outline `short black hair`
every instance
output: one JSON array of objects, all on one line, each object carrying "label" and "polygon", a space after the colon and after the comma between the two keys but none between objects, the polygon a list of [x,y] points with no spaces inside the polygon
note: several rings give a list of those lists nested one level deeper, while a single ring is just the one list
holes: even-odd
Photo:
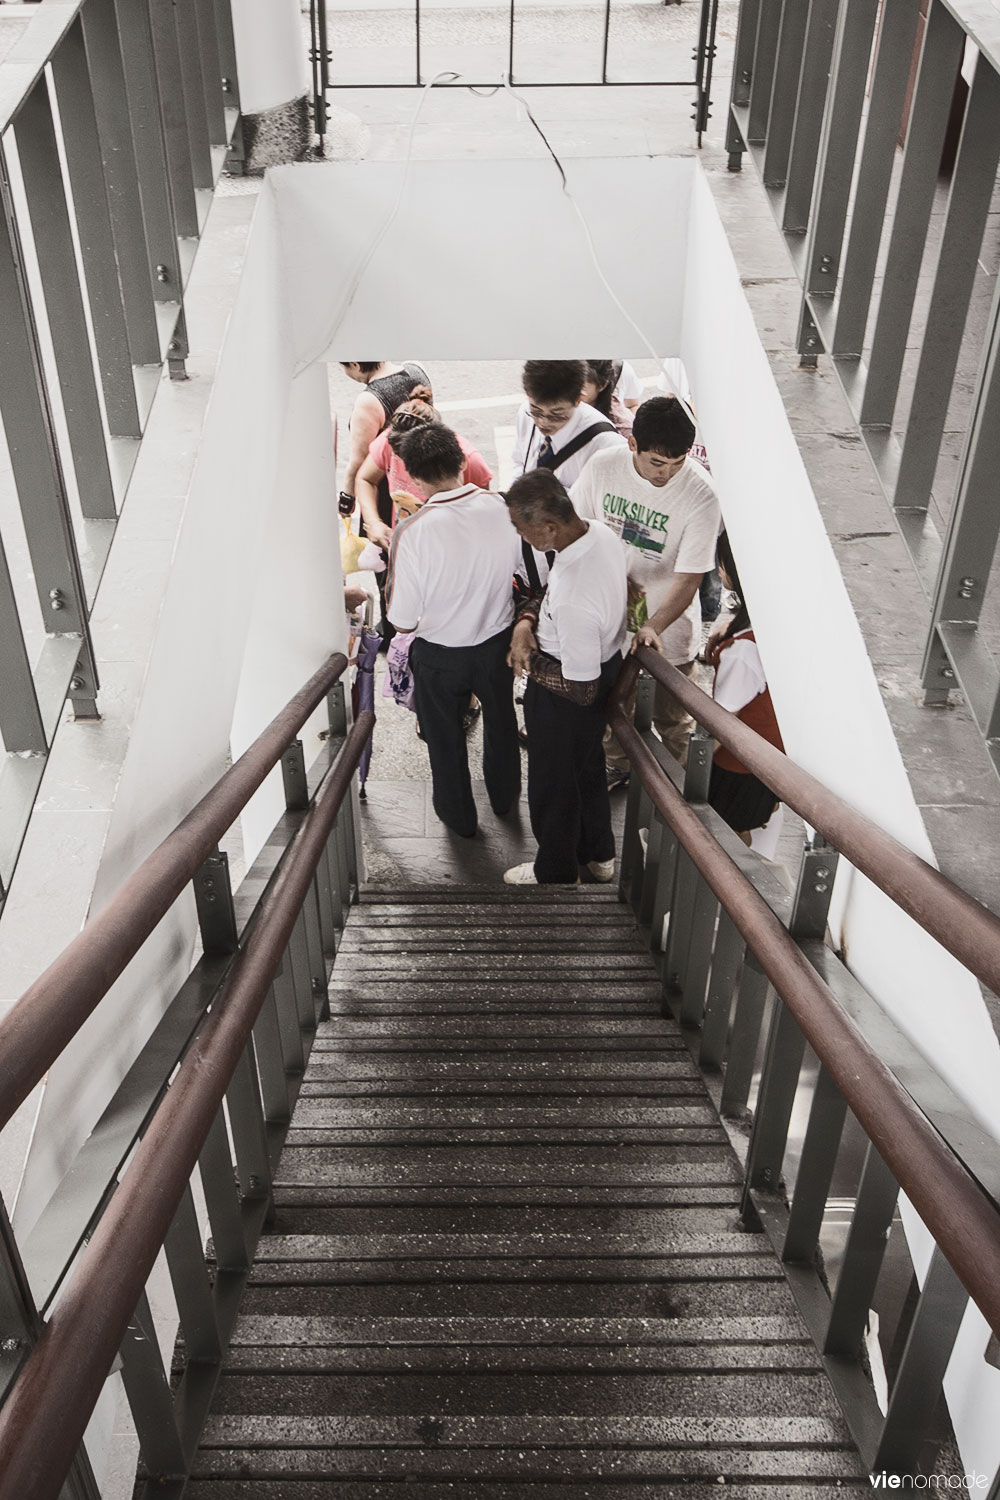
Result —
[{"label": "short black hair", "polygon": [[522,382],[525,392],[529,399],[538,402],[552,403],[564,401],[574,404],[579,401],[587,375],[586,363],[581,360],[549,361],[542,360],[528,360],[523,367]]},{"label": "short black hair", "polygon": [[540,521],[568,522],[574,519],[577,514],[566,488],[551,470],[542,468],[530,471],[514,480],[504,496],[509,509],[517,512],[518,517],[530,526]]},{"label": "short black hair", "polygon": [[694,443],[696,432],[695,425],[683,404],[675,397],[657,396],[644,401],[635,412],[632,433],[638,452],[652,451],[669,458],[678,458],[688,453]]},{"label": "short black hair", "polygon": [[341,363],[345,368],[348,363],[357,363],[359,370],[363,373],[371,373],[379,368],[383,361],[370,362],[352,361],[342,361]]},{"label": "short black hair", "polygon": [[420,426],[405,434],[399,449],[399,456],[413,479],[430,484],[437,484],[461,474],[467,458],[454,432],[439,422],[433,421]]}]

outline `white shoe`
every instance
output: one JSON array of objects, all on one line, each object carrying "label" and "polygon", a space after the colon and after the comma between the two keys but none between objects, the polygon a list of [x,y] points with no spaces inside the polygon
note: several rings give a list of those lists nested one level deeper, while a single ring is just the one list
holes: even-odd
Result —
[{"label": "white shoe", "polygon": [[613,858],[607,861],[589,861],[586,867],[597,882],[607,883],[613,879],[615,862]]},{"label": "white shoe", "polygon": [[[506,884],[515,885],[534,885],[539,884],[535,876],[533,862],[526,862],[513,867],[506,871],[503,878]],[[579,885],[579,879],[571,882],[557,883],[569,887]]]}]

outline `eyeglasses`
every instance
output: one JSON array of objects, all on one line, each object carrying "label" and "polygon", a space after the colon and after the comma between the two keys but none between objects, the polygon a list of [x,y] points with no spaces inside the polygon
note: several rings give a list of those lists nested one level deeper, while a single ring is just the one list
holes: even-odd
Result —
[{"label": "eyeglasses", "polygon": [[573,413],[574,407],[545,407],[537,406],[529,402],[528,410],[531,416],[536,422],[540,420],[562,424],[569,420]]}]

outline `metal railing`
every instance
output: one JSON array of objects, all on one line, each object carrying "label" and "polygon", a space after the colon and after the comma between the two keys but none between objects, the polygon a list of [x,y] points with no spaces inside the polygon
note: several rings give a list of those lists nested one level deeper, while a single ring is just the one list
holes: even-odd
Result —
[{"label": "metal railing", "polygon": [[[516,88],[651,87],[694,87],[695,93],[693,120],[699,146],[711,115],[713,67],[717,51],[718,0],[700,0],[699,23],[692,51],[694,77],[662,79],[609,77],[609,54],[612,32],[612,0],[603,0],[599,77],[567,79],[527,80],[516,76],[517,0],[510,0],[506,14],[505,75]],[[422,60],[426,49],[420,0],[413,0],[413,77],[406,81],[334,81],[331,69],[337,55],[330,39],[326,0],[310,0],[312,100],[314,129],[322,152],[328,120],[327,92],[336,90],[363,89],[423,88],[429,79]],[[439,87],[494,89],[500,84],[497,76],[481,81],[456,75],[454,82],[443,81]]]},{"label": "metal railing", "polygon": [[[952,685],[960,687],[1000,772],[1000,669],[987,640],[998,641],[997,600],[988,587],[1000,529],[994,486],[1000,460],[1000,295],[982,298],[976,280],[1000,162],[1000,32],[994,7],[967,0],[743,0],[740,12],[727,143],[732,171],[748,150],[753,156],[803,287],[797,347],[805,364],[829,354],[931,608],[922,675],[926,703],[943,704]],[[948,421],[964,434],[955,485],[939,462]],[[975,371],[968,411],[955,402],[955,377],[962,361]],[[939,234],[931,218],[945,176],[950,182]],[[929,281],[924,329],[914,318]],[[971,86],[963,77],[970,48],[976,49]]]},{"label": "metal railing", "polygon": [[[357,883],[350,783],[375,719],[364,711],[349,730],[341,678],[347,659],[336,654],[322,668],[44,974],[0,1026],[0,1109],[5,1120],[80,1027],[186,885],[193,882],[202,936],[202,957],[158,1024],[23,1246],[23,1263],[0,1205],[0,1386],[0,1497],[4,1500],[98,1500],[81,1441],[106,1378],[118,1358],[138,1435],[148,1495],[180,1494],[198,1443],[262,1227],[271,1210],[271,1182],[318,1021],[328,1016],[327,976]],[[281,763],[287,811],[234,901],[226,857],[216,845],[268,773]],[[183,1361],[175,1383],[161,1361],[145,1288],[161,1246],[166,1255],[183,1341]],[[297,732],[326,698],[332,737],[308,778]],[[209,1267],[191,1185],[196,1167],[212,1231],[214,1266]]]},{"label": "metal railing", "polygon": [[[214,188],[239,123],[230,0],[71,0],[55,6],[40,5],[0,68],[0,326],[3,330],[0,403],[23,534],[12,526],[0,539],[0,734],[0,903],[4,897],[67,696],[77,717],[97,717],[98,680],[88,619],[164,361],[181,378],[188,349],[182,296]],[[28,590],[17,588],[21,575],[32,579]]]},{"label": "metal railing", "polygon": [[[970,1295],[995,1333],[1000,1335],[1000,1182],[995,1143],[823,942],[839,851],[978,975],[992,983],[1000,970],[1000,921],[730,715],[648,648],[628,665],[612,697],[611,723],[632,764],[621,868],[621,889],[661,959],[665,1002],[689,1030],[690,1044],[725,1116],[746,1116],[758,1056],[762,1061],[745,1166],[743,1215],[759,1221],[774,1246],[865,1462],[873,1473],[921,1474],[934,1461],[929,1439],[947,1365]],[[804,854],[795,898],[705,803],[716,738],[822,835]],[[937,1242],[931,1265],[915,1305],[883,1418],[867,1370],[864,1341],[900,1188]],[[634,728],[620,708],[640,664],[678,698],[704,729],[693,737],[685,773],[652,734],[641,694]],[[849,1116],[864,1132],[866,1147],[841,1266],[832,1289],[822,1263],[821,1232]],[[806,1104],[809,1118],[796,1169],[788,1164],[789,1127],[797,1100]],[[818,1072],[806,1068],[809,1047]]]}]

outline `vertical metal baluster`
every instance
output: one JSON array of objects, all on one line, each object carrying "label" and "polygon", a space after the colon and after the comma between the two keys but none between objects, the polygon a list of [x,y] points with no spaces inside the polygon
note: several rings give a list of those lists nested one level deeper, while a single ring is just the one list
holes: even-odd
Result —
[{"label": "vertical metal baluster", "polygon": [[274,984],[268,991],[253,1030],[254,1048],[258,1071],[265,1119],[268,1124],[289,1123],[292,1091],[286,1064]]},{"label": "vertical metal baluster", "polygon": [[895,505],[925,510],[929,502],[971,298],[1000,157],[1000,77],[984,58],[978,58],[953,175],[946,219],[909,414],[894,498]]},{"label": "vertical metal baluster", "polygon": [[805,291],[815,296],[832,297],[836,286],[865,94],[878,0],[844,0],[840,11],[834,45],[826,112],[824,117],[816,177],[817,190],[811,216],[804,280]]},{"label": "vertical metal baluster", "polygon": [[[0,411],[6,432],[12,469],[46,633],[80,634],[89,684],[96,693],[97,683],[82,574],[49,398],[29,290],[23,276],[24,259],[14,213],[6,162],[0,143],[0,317],[4,332],[4,379],[0,388]],[[80,699],[78,712],[96,716],[96,702]]]},{"label": "vertical metal baluster", "polygon": [[[291,971],[300,1026],[304,1034],[311,1038],[316,1029],[313,982],[305,931],[304,920],[300,912],[293,929],[286,952],[286,960]],[[306,1045],[307,1052],[311,1045],[311,1040]]]},{"label": "vertical metal baluster", "polygon": [[751,952],[747,949],[737,996],[719,1111],[726,1117],[739,1118],[746,1111],[760,1031],[769,990],[769,983]]},{"label": "vertical metal baluster", "polygon": [[22,752],[44,755],[48,746],[10,574],[3,545],[0,538],[0,679],[3,683],[3,690],[0,694],[0,736],[7,754]]},{"label": "vertical metal baluster", "polygon": [[679,848],[678,842],[672,831],[664,827],[660,835],[653,896],[650,914],[649,946],[656,953],[664,951],[664,922],[671,910]]},{"label": "vertical metal baluster", "polygon": [[122,1378],[136,1428],[144,1468],[152,1480],[185,1474],[187,1461],[177,1424],[169,1378],[159,1351],[152,1314],[145,1291],[136,1308],[121,1346]]},{"label": "vertical metal baluster", "polygon": [[718,1070],[722,1068],[728,1037],[733,998],[745,946],[741,935],[723,909],[720,913],[719,925],[714,948],[708,993],[703,1020],[699,1054],[699,1065],[706,1070]]},{"label": "vertical metal baluster", "polygon": [[726,149],[728,156],[728,170],[740,171],[742,163],[742,154],[748,149],[734,111],[749,105],[753,78],[754,54],[760,10],[760,0],[743,0],[739,8],[730,105],[727,124]]},{"label": "vertical metal baluster", "polygon": [[919,1457],[941,1395],[942,1381],[970,1298],[941,1251],[935,1247],[906,1342],[904,1353],[890,1396],[886,1418],[871,1470],[876,1473],[884,1469],[891,1474],[919,1472]]},{"label": "vertical metal baluster", "polygon": [[[995,292],[983,363],[978,377],[974,409],[960,467],[956,499],[950,523],[932,609],[932,619],[922,672],[926,703],[945,702],[955,674],[938,634],[952,627],[963,636],[975,637],[984,601],[989,572],[1000,530],[1000,512],[996,504],[996,476],[1000,459],[1000,288]],[[981,705],[974,704],[981,731],[988,734],[992,726],[983,718]]]},{"label": "vertical metal baluster", "polygon": [[336,910],[332,885],[329,857],[329,839],[317,866],[314,884],[321,934],[322,952],[326,960],[331,960],[335,957],[340,939],[340,930],[342,926],[342,915],[339,910],[339,899]]},{"label": "vertical metal baluster", "polygon": [[209,1218],[216,1262],[220,1269],[236,1271],[245,1270],[249,1264],[246,1241],[228,1134],[222,1112],[217,1112],[198,1160]]},{"label": "vertical metal baluster", "polygon": [[779,1188],[790,1120],[799,1081],[804,1054],[804,1039],[797,1022],[777,996],[772,1015],[747,1159],[741,1214],[745,1217],[752,1207],[751,1195],[755,1190],[775,1194]]},{"label": "vertical metal baluster", "polygon": [[47,82],[43,75],[25,100],[18,115],[14,131],[56,363],[63,396],[63,406],[83,515],[88,518],[115,519],[116,509],[80,279]]},{"label": "vertical metal baluster", "polygon": [[835,328],[830,351],[834,355],[861,356],[894,164],[904,101],[914,49],[921,0],[893,0],[883,6],[864,134],[860,155],[850,230],[844,257]]},{"label": "vertical metal baluster", "polygon": [[847,1112],[844,1100],[826,1069],[821,1066],[818,1073],[782,1250],[782,1260],[789,1263],[812,1264],[815,1257]]},{"label": "vertical metal baluster", "polygon": [[305,1054],[295,986],[287,949],[272,982],[286,1072],[293,1078],[301,1078],[305,1068]]},{"label": "vertical metal baluster", "polygon": [[760,0],[759,12],[750,91],[746,140],[751,144],[763,144],[767,138],[774,71],[783,0]]},{"label": "vertical metal baluster", "polygon": [[174,0],[174,14],[176,23],[183,84],[183,90],[191,151],[193,178],[196,189],[213,190],[215,177],[200,57],[200,39],[197,20],[196,0]]},{"label": "vertical metal baluster", "polygon": [[769,122],[761,176],[765,186],[779,188],[784,186],[787,173],[806,35],[809,7],[800,0],[784,0],[769,111]]},{"label": "vertical metal baluster", "polygon": [[247,1200],[264,1200],[270,1198],[271,1172],[269,1145],[265,1123],[256,1062],[251,1043],[243,1052],[226,1090],[226,1104],[236,1157],[241,1197]]},{"label": "vertical metal baluster", "polygon": [[164,1243],[164,1248],[184,1340],[185,1357],[188,1361],[212,1363],[221,1360],[222,1350],[205,1255],[205,1250],[192,1192],[188,1186],[181,1200]]},{"label": "vertical metal baluster", "polygon": [[148,7],[133,0],[116,0],[116,8],[140,191],[150,262],[151,283],[154,299],[160,303],[182,303],[183,293],[177,242],[178,232],[170,189],[167,147],[165,142],[149,12]]},{"label": "vertical metal baluster", "polygon": [[152,289],[152,259],[146,236],[120,42],[113,0],[88,0],[80,11],[114,235],[115,249],[132,362],[140,366],[158,365],[163,357]]},{"label": "vertical metal baluster", "polygon": [[93,96],[80,19],[75,20],[52,57],[52,74],[60,119],[68,124],[61,130],[81,251],[86,270],[85,278],[109,432],[114,437],[139,438],[141,432],[122,291],[119,281],[113,230]]},{"label": "vertical metal baluster", "polygon": [[898,1185],[876,1150],[869,1143],[856,1197],[853,1217],[831,1306],[829,1322],[822,1350],[823,1354],[855,1360],[861,1347],[898,1197]]},{"label": "vertical metal baluster", "polygon": [[[673,864],[674,849],[671,842],[672,836],[667,829],[661,814],[653,808],[647,831],[647,840],[643,879],[637,915],[640,927],[649,928],[651,921],[661,865],[661,849],[665,854],[668,862]],[[658,939],[653,946],[658,949],[659,943]],[[682,857],[678,851],[678,858]]]},{"label": "vertical metal baluster", "polygon": [[957,76],[965,47],[965,33],[940,0],[931,0],[912,105],[899,187],[860,416],[861,425],[890,428],[892,423],[918,280]]},{"label": "vertical metal baluster", "polygon": [[695,1027],[702,1023],[706,1002],[706,989],[713,956],[713,949],[720,904],[706,881],[700,879],[696,890],[692,918],[690,939],[681,979],[683,998],[679,1019],[683,1025]]},{"label": "vertical metal baluster", "polygon": [[785,179],[785,192],[782,217],[782,230],[787,234],[803,234],[808,225],[828,94],[830,69],[840,0],[808,0],[808,15],[794,121]]},{"label": "vertical metal baluster", "polygon": [[163,6],[154,1],[149,6],[157,77],[159,81],[167,164],[177,232],[183,238],[196,239],[200,233],[199,211],[195,192],[189,131],[184,101],[183,75],[173,6]]},{"label": "vertical metal baluster", "polygon": [[[691,1023],[699,1019],[704,1000],[704,985],[708,970],[718,902],[691,862],[694,878],[690,883],[683,904],[676,902],[679,921],[671,924],[664,969],[671,987],[684,996],[680,1014],[682,1021]],[[701,726],[696,725],[690,739],[684,778],[684,797],[687,802],[702,804],[707,801],[713,760],[714,740]],[[692,967],[701,977],[701,988],[699,993],[697,976],[691,984]]]},{"label": "vertical metal baluster", "polygon": [[638,776],[632,776],[626,794],[626,808],[620,855],[618,894],[620,901],[627,902],[637,891],[641,882],[642,851],[639,836],[639,816],[643,793]]},{"label": "vertical metal baluster", "polygon": [[200,44],[199,51],[206,113],[210,141],[214,146],[225,149],[228,139],[228,130],[224,114],[223,73],[214,5],[203,3],[196,8],[196,19]]}]

